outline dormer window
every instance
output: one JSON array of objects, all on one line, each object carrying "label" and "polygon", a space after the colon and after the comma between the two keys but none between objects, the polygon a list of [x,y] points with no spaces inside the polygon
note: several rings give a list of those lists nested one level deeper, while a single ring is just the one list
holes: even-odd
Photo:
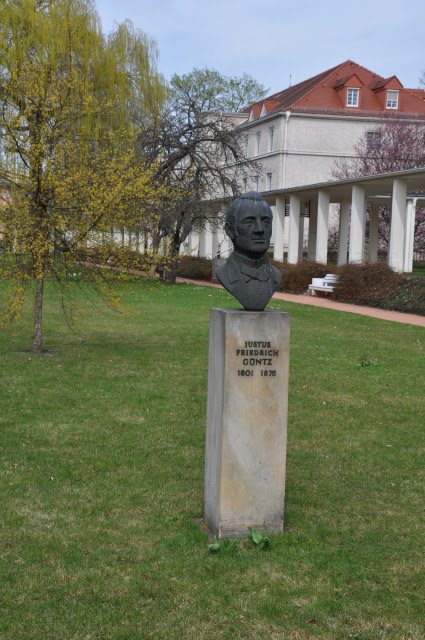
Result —
[{"label": "dormer window", "polygon": [[347,107],[358,107],[359,103],[359,89],[357,88],[348,88],[347,91],[347,104],[346,102]]},{"label": "dormer window", "polygon": [[398,108],[398,104],[399,92],[396,90],[388,90],[387,93],[386,109],[396,109]]}]

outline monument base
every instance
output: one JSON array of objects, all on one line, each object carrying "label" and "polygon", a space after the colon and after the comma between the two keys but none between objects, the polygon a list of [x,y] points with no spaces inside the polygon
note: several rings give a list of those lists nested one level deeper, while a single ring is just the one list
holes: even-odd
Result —
[{"label": "monument base", "polygon": [[290,318],[289,314],[275,311],[253,312],[229,309],[211,309],[210,324],[205,483],[205,525],[219,538],[247,535],[249,526],[261,529],[266,525],[270,533],[280,533],[283,529],[287,424]]}]

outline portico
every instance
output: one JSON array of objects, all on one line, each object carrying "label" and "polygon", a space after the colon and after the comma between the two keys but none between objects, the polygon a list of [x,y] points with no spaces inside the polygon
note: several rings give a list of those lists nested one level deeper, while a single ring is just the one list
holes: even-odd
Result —
[{"label": "portico", "polygon": [[[416,207],[425,206],[425,167],[346,180],[328,182],[270,191],[263,191],[262,195],[274,209],[273,258],[279,261],[284,260],[284,235],[288,236],[287,259],[290,265],[302,261],[305,229],[308,223],[307,258],[326,264],[329,229],[330,205],[339,204],[339,234],[337,256],[338,265],[365,261],[376,262],[378,258],[378,241],[379,207],[385,205],[391,209],[388,254],[388,265],[398,272],[412,272],[414,229]],[[221,226],[208,223],[206,229],[199,236],[199,255],[205,257],[227,256],[231,250],[231,243],[224,235]],[[228,199],[215,201],[218,216],[223,215]],[[366,230],[367,212],[369,210],[369,224]]]},{"label": "portico", "polygon": [[[417,206],[425,206],[425,169],[421,168],[334,182],[321,183],[271,192],[266,192],[262,194],[275,209],[274,259],[283,260],[283,238],[285,226],[288,225],[288,263],[294,264],[302,259],[301,251],[304,228],[304,222],[308,219],[308,258],[325,264],[327,260],[327,248],[329,228],[329,209],[331,204],[339,204],[339,222],[338,265],[367,261],[376,262],[378,258],[378,222],[379,206],[388,205],[391,211],[390,232],[388,251],[388,264],[395,270],[401,272],[412,272],[415,212]],[[369,208],[368,234],[366,238],[366,213]],[[367,256],[365,251],[366,239],[368,247]]]}]

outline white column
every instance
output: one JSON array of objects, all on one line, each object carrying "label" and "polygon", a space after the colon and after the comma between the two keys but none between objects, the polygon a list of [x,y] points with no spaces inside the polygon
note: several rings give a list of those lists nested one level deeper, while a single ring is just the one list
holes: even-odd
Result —
[{"label": "white column", "polygon": [[317,223],[317,203],[315,200],[311,200],[310,205],[310,216],[309,220],[308,241],[308,259],[314,261],[316,258],[316,245]]},{"label": "white column", "polygon": [[404,268],[404,251],[406,239],[406,202],[407,184],[405,180],[398,178],[393,180],[391,215],[390,236],[388,256],[388,263],[391,268],[397,271],[402,272]]},{"label": "white column", "polygon": [[199,257],[203,258],[207,256],[207,235],[206,228],[205,226],[200,230],[199,235]]},{"label": "white column", "polygon": [[364,235],[365,213],[365,189],[355,184],[352,188],[351,216],[350,227],[349,260],[350,263],[357,262],[362,262],[364,257]]},{"label": "white column", "polygon": [[284,234],[285,212],[285,198],[281,196],[276,196],[276,203],[274,213],[275,213],[273,222],[274,224],[274,244],[273,255],[274,259],[283,262],[284,244]]},{"label": "white column", "polygon": [[330,198],[328,192],[321,190],[318,193],[317,227],[316,240],[316,261],[327,265],[327,249],[328,239],[329,217],[329,212]]},{"label": "white column", "polygon": [[301,215],[300,214],[299,225],[299,240],[298,253],[299,261],[302,261],[303,257],[304,243],[304,234],[305,216]]},{"label": "white column", "polygon": [[218,246],[218,232],[216,227],[215,226],[211,226],[211,253],[210,257],[214,260],[217,256]]},{"label": "white column", "polygon": [[221,256],[222,258],[226,258],[229,256],[233,249],[233,244],[230,238],[226,235],[225,236],[224,241],[223,241],[221,249]]},{"label": "white column", "polygon": [[378,258],[378,246],[379,214],[379,204],[373,202],[370,206],[369,238],[369,262],[373,263],[377,262]]},{"label": "white column", "polygon": [[186,241],[184,244],[186,245],[186,249],[189,256],[190,255],[192,250],[193,242],[193,231],[190,231],[186,239]]},{"label": "white column", "polygon": [[298,261],[299,239],[300,209],[300,197],[294,194],[293,193],[290,197],[289,233],[288,244],[288,264],[296,264]]},{"label": "white column", "polygon": [[413,268],[413,259],[414,237],[416,210],[416,199],[408,199],[406,207],[406,232],[404,254],[404,272],[412,272]]},{"label": "white column", "polygon": [[338,248],[337,265],[339,266],[347,263],[347,257],[349,234],[350,210],[351,206],[349,200],[345,200],[340,203],[339,229]]},{"label": "white column", "polygon": [[200,245],[200,235],[198,230],[194,230],[191,234],[191,255],[196,256],[197,256],[199,251]]}]

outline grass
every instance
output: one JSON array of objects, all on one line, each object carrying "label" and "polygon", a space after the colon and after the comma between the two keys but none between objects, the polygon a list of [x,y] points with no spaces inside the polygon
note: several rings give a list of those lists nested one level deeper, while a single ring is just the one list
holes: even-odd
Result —
[{"label": "grass", "polygon": [[412,275],[421,276],[425,276],[425,264],[423,263],[415,263],[414,262],[413,267]]},{"label": "grass", "polygon": [[425,334],[422,328],[294,304],[273,302],[273,307],[292,313],[287,488],[284,534],[272,539],[272,550],[262,551],[246,540],[232,553],[209,553],[206,538],[192,521],[202,516],[209,307],[234,305],[225,291],[185,285],[168,286],[140,281],[132,283],[124,297],[130,313],[118,317],[88,304],[86,288],[74,286],[88,312],[75,333],[64,327],[57,309],[57,290],[48,288],[45,340],[52,353],[37,358],[23,351],[30,346],[31,328],[29,320],[0,335],[1,539],[1,596],[0,637],[5,640],[271,639],[294,640],[420,640],[424,638],[423,577],[423,440]]}]

